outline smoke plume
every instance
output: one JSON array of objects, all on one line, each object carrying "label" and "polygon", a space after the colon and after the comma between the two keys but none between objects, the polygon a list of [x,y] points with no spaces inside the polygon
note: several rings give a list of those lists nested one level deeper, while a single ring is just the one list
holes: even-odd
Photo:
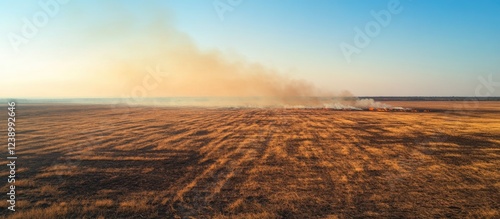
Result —
[{"label": "smoke plume", "polygon": [[[101,63],[93,74],[105,85],[106,89],[116,91],[113,96],[168,97],[268,97],[248,105],[257,104],[297,106],[306,106],[340,108],[364,108],[378,104],[370,100],[353,100],[350,92],[336,93],[329,90],[322,90],[305,80],[291,77],[271,68],[258,63],[252,63],[240,58],[228,57],[218,50],[204,51],[199,48],[188,35],[177,30],[172,22],[172,16],[156,9],[149,8],[147,14],[151,15],[148,23],[137,24],[133,14],[111,5],[118,16],[111,16],[107,21],[102,21],[97,25],[81,31],[87,39],[97,39],[105,49],[100,50]],[[157,67],[161,69],[162,74],[160,78],[156,77],[152,79],[147,71],[147,67],[153,68]],[[334,100],[324,99],[332,96]]]}]

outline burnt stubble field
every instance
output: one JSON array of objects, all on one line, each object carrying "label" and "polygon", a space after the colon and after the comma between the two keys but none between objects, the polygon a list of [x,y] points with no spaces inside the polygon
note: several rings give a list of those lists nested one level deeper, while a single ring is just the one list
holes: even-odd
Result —
[{"label": "burnt stubble field", "polygon": [[[429,112],[394,112],[338,111],[318,109],[268,109],[135,107],[100,105],[49,105],[37,104],[16,106],[16,146],[17,152],[16,213],[7,210],[8,203],[2,200],[0,216],[10,218],[276,218],[419,217],[469,217],[500,218],[500,102],[482,102],[465,105],[461,102],[398,102],[399,105],[436,109]],[[7,161],[2,158],[0,176],[7,180],[8,173]],[[0,141],[6,142],[6,124],[2,126]],[[2,191],[7,191],[7,181],[1,180]],[[6,113],[1,113],[0,120],[6,122]]]}]

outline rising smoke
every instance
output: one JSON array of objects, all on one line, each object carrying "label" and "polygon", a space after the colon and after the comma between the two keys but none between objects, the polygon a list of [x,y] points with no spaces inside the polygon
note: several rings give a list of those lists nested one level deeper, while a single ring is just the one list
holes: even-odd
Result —
[{"label": "rising smoke", "polygon": [[100,57],[108,57],[98,72],[97,76],[108,83],[107,87],[115,87],[119,94],[127,94],[142,81],[146,73],[146,66],[159,66],[166,75],[158,84],[141,95],[147,97],[267,97],[244,103],[248,105],[279,105],[295,107],[325,107],[330,108],[357,109],[371,107],[388,107],[372,100],[357,100],[348,92],[336,93],[329,90],[320,89],[313,84],[303,79],[294,78],[258,63],[252,63],[245,60],[233,57],[228,57],[218,50],[202,51],[188,35],[177,30],[172,22],[172,17],[157,9],[149,8],[145,14],[151,15],[148,23],[138,24],[134,15],[114,4],[109,5],[117,16],[113,16],[84,31],[89,39],[98,39],[107,48]]}]

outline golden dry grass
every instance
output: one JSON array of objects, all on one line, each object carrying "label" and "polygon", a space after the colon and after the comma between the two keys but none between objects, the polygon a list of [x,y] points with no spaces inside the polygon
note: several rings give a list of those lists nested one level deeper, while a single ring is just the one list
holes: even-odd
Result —
[{"label": "golden dry grass", "polygon": [[[408,102],[403,104],[435,109],[450,109],[426,113],[392,112],[360,112],[286,109],[213,109],[189,108],[115,107],[100,105],[18,105],[17,110],[17,130],[18,168],[24,168],[18,175],[18,208],[16,213],[9,213],[4,202],[0,211],[1,216],[13,218],[201,218],[307,218],[394,217],[473,217],[500,218],[500,102],[481,102],[478,107],[465,111],[446,102]],[[6,142],[4,129],[0,131],[0,141]],[[8,185],[3,181],[2,189]]]}]

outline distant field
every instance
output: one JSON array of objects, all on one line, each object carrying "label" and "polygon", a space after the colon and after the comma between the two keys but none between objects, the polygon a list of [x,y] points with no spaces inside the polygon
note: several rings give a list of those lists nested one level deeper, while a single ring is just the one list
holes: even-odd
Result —
[{"label": "distant field", "polygon": [[[500,111],[500,101],[385,101],[383,102],[392,106],[396,106],[408,108],[424,109],[428,109],[442,111],[446,113],[459,113],[472,111],[477,112],[481,112],[485,111],[490,112],[496,112]],[[463,118],[466,119],[467,117]]]},{"label": "distant field", "polygon": [[[394,106],[435,109],[440,111],[423,113],[315,110],[297,109],[232,109],[121,107],[106,105],[17,105],[16,145],[18,151],[17,210],[14,214],[6,210],[7,202],[1,201],[0,216],[12,218],[83,218],[190,218],[304,218],[407,217],[427,218],[434,217],[473,217],[500,218],[500,102],[417,102],[387,101]],[[0,174],[2,191],[7,191],[7,161],[2,157]],[[0,141],[6,143],[6,124],[1,124]],[[0,113],[0,121],[6,122],[6,113]]]}]

